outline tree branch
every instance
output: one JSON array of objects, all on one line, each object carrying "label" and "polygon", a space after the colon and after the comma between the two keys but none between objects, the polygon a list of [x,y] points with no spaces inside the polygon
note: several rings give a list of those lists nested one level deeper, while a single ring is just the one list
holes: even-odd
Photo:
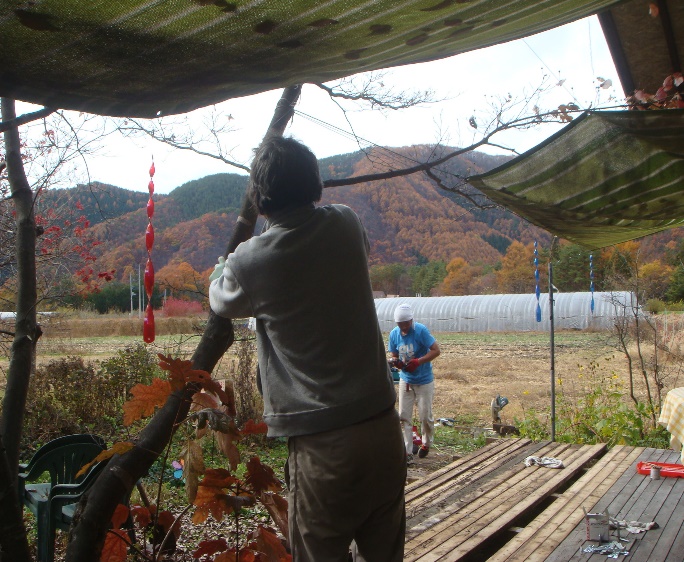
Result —
[{"label": "tree branch", "polygon": [[[157,132],[154,128],[146,127],[143,123],[135,119],[130,118],[125,121],[135,124],[133,126],[121,125],[117,127],[121,132],[138,133],[142,133],[159,142],[161,142],[179,150],[186,150],[202,156],[209,157],[220,161],[226,164],[248,172],[250,171],[249,167],[234,161],[224,156],[220,149],[218,154],[199,149],[192,139],[184,139],[178,141],[175,134],[166,135],[162,126]],[[212,128],[211,134],[216,140],[219,132]],[[215,146],[220,146],[217,142]]]},{"label": "tree branch", "polygon": [[433,91],[429,90],[418,92],[402,92],[394,93],[386,87],[383,81],[384,73],[369,73],[359,88],[353,79],[343,79],[334,86],[330,86],[320,83],[313,84],[326,92],[332,98],[338,98],[353,101],[365,102],[370,104],[371,108],[376,108],[396,110],[405,109],[423,104],[436,102]]},{"label": "tree branch", "polygon": [[43,108],[34,112],[10,119],[0,121],[0,132],[4,132],[35,120],[41,119],[48,116],[57,110],[55,108],[43,107]]}]

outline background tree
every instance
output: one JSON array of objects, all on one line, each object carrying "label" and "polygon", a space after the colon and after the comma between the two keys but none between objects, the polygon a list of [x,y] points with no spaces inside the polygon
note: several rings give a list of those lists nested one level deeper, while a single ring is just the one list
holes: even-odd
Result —
[{"label": "background tree", "polygon": [[643,298],[646,300],[651,299],[655,299],[664,300],[668,292],[674,271],[672,267],[663,263],[659,260],[655,260],[644,264],[640,267],[639,275],[642,281]]},{"label": "background tree", "polygon": [[374,291],[382,291],[387,295],[395,295],[406,294],[401,290],[410,284],[405,265],[396,263],[387,265],[378,265],[370,267],[370,274],[371,284]]},{"label": "background tree", "polygon": [[432,261],[422,265],[412,266],[408,268],[408,273],[412,280],[411,289],[412,293],[424,296],[432,296],[435,290],[443,280],[447,273],[445,261]]},{"label": "background tree", "polygon": [[[533,293],[535,287],[533,259],[534,261],[534,249],[533,244],[524,245],[520,242],[514,241],[509,247],[501,262],[501,268],[496,272],[496,276],[498,288],[501,293],[509,293],[516,294]],[[548,283],[543,283],[545,275],[541,275],[540,283],[540,287],[542,291],[546,290],[544,286],[548,287]],[[540,271],[542,268],[542,252],[540,252]]]},{"label": "background tree", "polygon": [[194,270],[192,266],[184,261],[179,263],[169,263],[158,271],[155,276],[161,291],[177,298],[192,299],[205,298],[208,293],[208,286],[207,277]]},{"label": "background tree", "polygon": [[466,295],[477,294],[474,290],[474,282],[482,273],[482,267],[472,266],[463,259],[459,257],[451,261],[447,266],[447,274],[440,287],[440,292],[445,295]]},{"label": "background tree", "polygon": [[[17,128],[11,128],[4,132],[5,157],[9,189],[15,208],[15,256],[17,272],[23,282],[18,285],[16,308],[16,316],[11,355],[0,421],[0,511],[3,515],[0,519],[0,546],[3,557],[20,562],[28,562],[30,558],[28,543],[23,522],[22,506],[18,496],[17,479],[20,441],[29,382],[35,363],[35,346],[42,332],[36,322],[36,303],[37,299],[35,254],[36,242],[36,225],[33,213],[33,193],[24,172],[19,134]],[[0,101],[3,121],[10,121],[16,118],[14,101],[3,97]]]},{"label": "background tree", "polygon": [[[29,380],[35,368],[36,344],[42,332],[37,322],[37,307],[47,299],[60,297],[54,291],[60,278],[72,275],[76,266],[80,282],[86,286],[99,278],[92,267],[94,259],[90,251],[95,243],[87,237],[88,219],[73,218],[61,208],[48,209],[41,213],[38,204],[41,193],[68,179],[72,163],[93,148],[92,144],[79,142],[80,125],[68,122],[61,112],[53,112],[50,124],[44,120],[29,127],[30,131],[22,139],[17,128],[34,118],[52,114],[52,110],[37,112],[30,116],[16,117],[14,100],[3,98],[0,102],[4,135],[4,158],[0,167],[0,225],[3,229],[0,251],[0,269],[5,297],[14,300],[11,307],[16,313],[14,332],[2,334],[12,340],[10,359],[0,421],[0,548],[8,560],[22,562],[30,560],[28,544],[23,524],[22,507],[18,497],[16,483],[22,427]],[[81,125],[87,124],[90,118],[84,116]]]},{"label": "background tree", "polygon": [[[561,243],[554,256],[553,279],[553,283],[560,291],[569,292],[585,291],[589,290],[590,277],[589,264],[589,255],[593,253],[576,244],[566,243]],[[594,264],[595,286],[598,287],[600,278],[602,278],[598,255],[593,255]]]}]

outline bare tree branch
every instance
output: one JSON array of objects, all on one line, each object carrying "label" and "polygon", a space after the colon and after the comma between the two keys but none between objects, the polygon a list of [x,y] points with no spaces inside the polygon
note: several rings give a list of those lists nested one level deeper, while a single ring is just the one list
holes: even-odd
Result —
[{"label": "bare tree branch", "polygon": [[[218,122],[218,118],[214,112],[210,117],[209,134],[212,140],[211,145],[217,152],[205,150],[199,147],[204,143],[209,142],[207,138],[195,138],[196,129],[186,124],[183,130],[191,132],[181,134],[177,132],[173,122],[169,127],[161,118],[147,123],[142,120],[130,118],[122,121],[116,128],[125,135],[141,134],[180,150],[186,150],[202,156],[210,157],[242,170],[249,172],[249,167],[233,160],[226,155],[220,141],[220,137],[231,130],[226,123],[222,124]],[[227,118],[229,122],[232,118],[230,115]]]},{"label": "bare tree branch", "polygon": [[10,129],[23,125],[32,121],[44,118],[48,116],[57,110],[57,108],[45,107],[34,112],[22,115],[9,120],[0,121],[0,132],[4,132]]},{"label": "bare tree branch", "polygon": [[356,101],[368,103],[372,109],[383,109],[398,110],[441,101],[434,98],[433,90],[417,91],[400,91],[395,93],[391,88],[386,86],[383,80],[385,73],[373,73],[363,74],[361,79],[357,77],[343,79],[332,86],[319,83],[314,84],[326,92],[332,98],[339,98],[351,101]]},{"label": "bare tree branch", "polygon": [[[465,185],[465,181],[457,187],[453,187],[447,186],[430,168],[424,172],[440,189],[457,194],[470,202],[476,207],[480,209],[486,209],[501,208],[501,205],[490,203],[479,203],[468,193],[461,188]],[[484,195],[479,196],[486,199]]]}]

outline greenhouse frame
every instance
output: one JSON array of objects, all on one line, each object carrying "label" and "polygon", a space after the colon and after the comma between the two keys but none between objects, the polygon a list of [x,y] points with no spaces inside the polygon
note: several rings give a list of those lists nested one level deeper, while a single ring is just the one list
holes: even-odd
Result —
[{"label": "greenhouse frame", "polygon": [[[396,324],[393,316],[395,308],[401,303],[408,303],[413,307],[414,320],[427,326],[431,332],[497,332],[548,331],[550,327],[548,294],[540,294],[541,322],[537,321],[537,296],[533,294],[509,294],[431,297],[396,297],[374,299],[380,328],[384,332],[389,332]],[[626,313],[633,314],[638,301],[632,292],[572,292],[554,294],[554,328],[558,330],[582,330],[586,329],[607,330],[614,326],[615,318]],[[591,304],[593,298],[594,303],[593,312]]]}]

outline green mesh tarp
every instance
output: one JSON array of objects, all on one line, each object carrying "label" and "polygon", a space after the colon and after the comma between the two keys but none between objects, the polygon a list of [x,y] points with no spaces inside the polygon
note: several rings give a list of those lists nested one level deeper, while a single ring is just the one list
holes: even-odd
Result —
[{"label": "green mesh tarp", "polygon": [[544,31],[618,4],[619,0],[161,0],[45,0],[19,1],[1,0],[0,5],[0,95],[54,107],[108,115],[151,116],[184,112],[224,100],[303,82],[322,82],[360,72],[441,58]]},{"label": "green mesh tarp", "polygon": [[542,144],[491,172],[469,178],[469,182],[493,201],[558,236],[590,248],[604,247],[658,232],[668,228],[684,225],[684,110],[658,110],[654,111],[614,111],[586,112]]}]

